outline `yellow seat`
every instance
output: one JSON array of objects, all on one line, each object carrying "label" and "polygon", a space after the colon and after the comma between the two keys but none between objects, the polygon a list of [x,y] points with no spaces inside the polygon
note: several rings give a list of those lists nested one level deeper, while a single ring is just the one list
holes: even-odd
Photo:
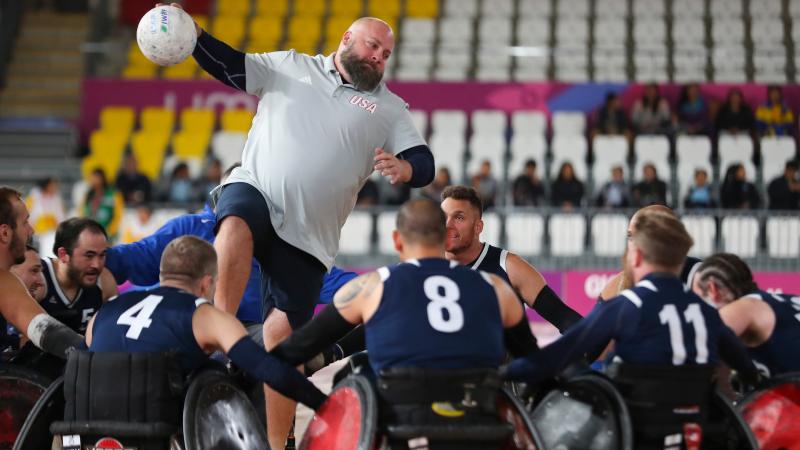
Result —
[{"label": "yellow seat", "polygon": [[217,10],[218,14],[233,15],[238,15],[242,16],[249,15],[250,11],[250,0],[217,0]]},{"label": "yellow seat", "polygon": [[129,65],[124,68],[121,74],[122,78],[127,79],[152,79],[157,78],[158,66],[152,63],[147,65]]},{"label": "yellow seat", "polygon": [[220,119],[221,129],[225,131],[238,132],[248,132],[251,126],[254,113],[246,109],[229,109],[222,112]]},{"label": "yellow seat", "polygon": [[385,20],[389,17],[395,18],[399,16],[401,11],[401,5],[400,0],[368,0],[367,5],[367,15]]},{"label": "yellow seat", "polygon": [[318,46],[317,42],[303,41],[289,41],[283,46],[286,50],[293,49],[298,53],[301,53],[310,55],[314,55],[318,54]]},{"label": "yellow seat", "polygon": [[361,16],[363,11],[363,5],[361,1],[353,0],[331,0],[330,7],[330,13],[335,16],[341,15],[356,16]]},{"label": "yellow seat", "polygon": [[341,16],[332,16],[327,20],[325,28],[326,43],[339,42],[344,34],[352,23],[358,18],[358,16],[352,15],[343,15]]},{"label": "yellow seat", "polygon": [[320,16],[294,15],[289,21],[288,27],[287,40],[295,42],[301,41],[308,42],[318,42],[321,35],[321,20]]},{"label": "yellow seat", "polygon": [[152,181],[157,181],[160,173],[169,140],[170,134],[161,130],[139,130],[132,135],[131,142],[131,150],[137,160],[139,170]]},{"label": "yellow seat", "polygon": [[175,119],[175,112],[171,109],[153,106],[149,106],[143,108],[140,114],[140,131],[157,132],[171,134],[174,127]]},{"label": "yellow seat", "polygon": [[277,41],[273,42],[251,42],[246,48],[246,53],[259,53],[272,52],[282,50],[278,45]]},{"label": "yellow seat", "polygon": [[119,169],[127,142],[129,135],[118,130],[100,129],[92,132],[89,139],[89,145],[90,153],[82,162],[82,173],[85,178],[97,167],[102,168],[109,182],[113,182]]},{"label": "yellow seat", "polygon": [[[308,15],[320,17],[326,13],[326,4],[325,0],[294,0],[294,15]],[[352,0],[353,4],[357,1]]]},{"label": "yellow seat", "polygon": [[135,40],[131,42],[131,43],[128,49],[127,60],[129,65],[148,65],[153,63],[144,56]]},{"label": "yellow seat", "polygon": [[180,63],[172,66],[165,67],[162,71],[162,77],[166,79],[193,79],[199,68],[199,66],[192,56]]},{"label": "yellow seat", "polygon": [[408,17],[431,18],[436,18],[439,14],[439,1],[423,0],[406,0],[406,14]]},{"label": "yellow seat", "polygon": [[246,21],[244,16],[222,15],[214,18],[211,24],[211,28],[210,33],[220,40],[234,47],[238,47],[242,42],[246,28]]},{"label": "yellow seat", "polygon": [[175,134],[172,139],[172,148],[174,155],[180,158],[205,158],[210,140],[211,132],[200,132],[197,130],[189,130],[183,129]]},{"label": "yellow seat", "polygon": [[324,44],[322,51],[322,54],[327,56],[328,55],[337,51],[340,43],[340,41],[329,41]]},{"label": "yellow seat", "polygon": [[282,18],[285,17],[288,10],[288,0],[256,0],[256,11],[257,15],[264,15],[278,17]]},{"label": "yellow seat", "polygon": [[197,24],[203,29],[207,29],[208,25],[208,17],[205,15],[193,15],[192,17]]},{"label": "yellow seat", "polygon": [[133,107],[123,106],[110,106],[102,109],[99,118],[99,129],[121,134],[123,140],[127,139],[133,129],[135,120],[135,113]]},{"label": "yellow seat", "polygon": [[251,21],[249,27],[249,43],[276,43],[282,39],[283,35],[283,19],[275,16],[256,16]]},{"label": "yellow seat", "polygon": [[180,121],[181,131],[192,131],[198,133],[210,134],[214,131],[215,121],[214,111],[211,109],[202,109],[184,108],[180,114]]}]

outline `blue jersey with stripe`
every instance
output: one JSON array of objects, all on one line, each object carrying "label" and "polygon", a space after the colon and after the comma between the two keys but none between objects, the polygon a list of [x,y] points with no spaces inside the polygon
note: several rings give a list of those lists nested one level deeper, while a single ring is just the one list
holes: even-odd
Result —
[{"label": "blue jersey with stripe", "polygon": [[73,299],[68,298],[62,290],[57,278],[55,266],[51,258],[42,258],[42,274],[46,283],[46,293],[41,305],[46,312],[79,334],[85,334],[89,320],[103,304],[103,292],[98,284],[84,288],[80,287]]},{"label": "blue jersey with stripe", "polygon": [[763,291],[759,291],[746,297],[759,299],[767,303],[773,310],[776,320],[774,329],[769,338],[759,346],[748,349],[751,356],[756,362],[768,369],[771,376],[789,372],[800,371],[800,296],[788,294],[774,294]]},{"label": "blue jersey with stripe", "polygon": [[189,372],[197,368],[207,361],[207,356],[197,343],[192,330],[192,317],[197,307],[208,302],[194,295],[173,287],[161,287],[150,290],[128,292],[106,303],[96,314],[92,330],[92,342],[89,350],[93,352],[114,352],[149,353],[172,352],[176,354],[184,370]]},{"label": "blue jersey with stripe", "polygon": [[511,286],[510,278],[507,273],[506,262],[508,254],[507,250],[484,243],[482,251],[474,262],[465,265],[474,270],[479,270],[499,276]]},{"label": "blue jersey with stripe", "polygon": [[445,369],[498,367],[505,353],[502,324],[498,299],[487,274],[438,257],[419,260],[410,260],[392,267],[384,267],[378,270],[383,282],[383,293],[377,311],[365,324],[366,342],[371,363],[377,373],[383,368],[405,367],[440,368]]}]

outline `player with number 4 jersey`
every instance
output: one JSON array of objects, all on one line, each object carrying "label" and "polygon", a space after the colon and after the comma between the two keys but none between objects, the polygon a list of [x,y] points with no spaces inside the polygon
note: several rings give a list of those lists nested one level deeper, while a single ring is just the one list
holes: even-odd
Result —
[{"label": "player with number 4 jersey", "polygon": [[631,232],[625,257],[625,274],[636,284],[599,308],[595,309],[559,339],[531,357],[514,361],[506,368],[507,378],[536,383],[556,374],[569,364],[615,340],[617,358],[627,364],[646,366],[714,365],[721,359],[742,374],[745,381],[754,382],[757,378],[756,370],[745,349],[733,333],[722,321],[717,310],[691,291],[687,291],[678,276],[687,253],[693,242],[680,221],[672,214],[657,210],[641,210]]}]

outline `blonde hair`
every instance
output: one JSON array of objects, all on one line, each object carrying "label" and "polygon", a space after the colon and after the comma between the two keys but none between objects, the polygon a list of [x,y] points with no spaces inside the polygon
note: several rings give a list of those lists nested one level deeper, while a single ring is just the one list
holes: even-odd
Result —
[{"label": "blonde hair", "polygon": [[217,257],[213,246],[207,242],[195,236],[185,235],[172,240],[166,247],[161,257],[160,264],[161,280],[177,279],[195,281],[199,280],[206,275],[217,276]]},{"label": "blonde hair", "polygon": [[640,210],[636,218],[630,238],[641,251],[645,261],[655,265],[667,268],[681,267],[694,242],[682,223],[673,213],[656,209]]}]

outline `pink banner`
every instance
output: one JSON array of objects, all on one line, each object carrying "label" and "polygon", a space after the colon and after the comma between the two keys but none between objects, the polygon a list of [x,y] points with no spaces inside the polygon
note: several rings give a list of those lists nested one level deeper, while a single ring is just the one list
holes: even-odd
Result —
[{"label": "pink banner", "polygon": [[755,272],[754,277],[760,289],[774,293],[800,295],[800,274],[789,272]]},{"label": "pink banner", "polygon": [[617,272],[609,271],[568,271],[562,273],[562,289],[560,293],[562,299],[571,307],[584,316],[594,307],[600,294],[610,278],[614,276]]}]

